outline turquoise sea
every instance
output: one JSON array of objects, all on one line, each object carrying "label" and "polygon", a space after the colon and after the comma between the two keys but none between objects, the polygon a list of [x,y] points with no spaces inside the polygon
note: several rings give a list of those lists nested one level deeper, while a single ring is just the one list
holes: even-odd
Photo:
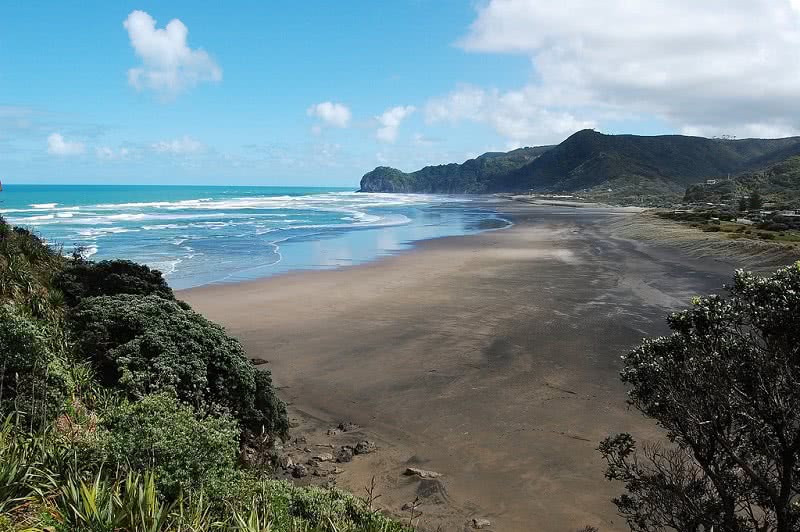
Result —
[{"label": "turquoise sea", "polygon": [[214,283],[247,280],[299,269],[326,269],[361,263],[403,250],[418,240],[469,233],[505,226],[508,222],[474,198],[397,194],[361,194],[348,189],[279,187],[36,185],[5,185],[0,193],[0,213],[9,223],[30,227],[51,244],[63,246],[65,254],[80,246],[93,259],[125,258],[145,263],[162,271],[175,289]]}]

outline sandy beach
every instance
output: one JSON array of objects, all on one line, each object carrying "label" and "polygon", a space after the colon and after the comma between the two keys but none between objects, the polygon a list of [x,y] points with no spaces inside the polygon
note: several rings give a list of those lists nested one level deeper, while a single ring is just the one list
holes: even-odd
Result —
[{"label": "sandy beach", "polygon": [[[379,451],[353,460],[338,478],[338,484],[359,494],[375,475],[378,506],[401,515],[401,506],[420,495],[421,525],[430,529],[463,530],[467,518],[487,518],[496,531],[571,530],[590,524],[605,531],[626,529],[610,499],[621,491],[603,478],[603,464],[596,448],[602,438],[620,431],[632,432],[639,440],[660,437],[653,423],[626,409],[624,388],[619,381],[620,356],[646,336],[665,333],[665,313],[686,305],[693,295],[720,291],[732,274],[734,264],[690,257],[672,249],[615,237],[612,229],[626,213],[609,209],[581,209],[507,202],[498,207],[515,221],[509,229],[421,242],[414,250],[368,264],[331,271],[298,272],[239,284],[208,286],[180,292],[179,296],[240,339],[251,357],[267,360],[277,386],[304,434],[319,435],[343,420],[358,423],[364,436],[377,442]],[[424,482],[402,474],[409,464],[443,474],[438,482]]]}]

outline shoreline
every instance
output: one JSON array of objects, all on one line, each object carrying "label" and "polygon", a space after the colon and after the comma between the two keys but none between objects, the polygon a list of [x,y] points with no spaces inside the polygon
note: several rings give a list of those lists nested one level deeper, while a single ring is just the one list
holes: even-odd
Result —
[{"label": "shoreline", "polygon": [[[604,480],[597,443],[612,432],[629,431],[638,439],[660,438],[653,424],[626,408],[624,389],[618,378],[619,356],[646,336],[666,333],[665,313],[687,304],[692,295],[717,291],[730,279],[733,267],[716,261],[683,256],[657,246],[616,237],[614,209],[543,207],[508,201],[495,207],[515,224],[502,230],[424,240],[405,251],[366,263],[332,270],[290,272],[264,279],[178,291],[178,296],[238,337],[251,357],[265,361],[297,424],[291,435],[338,445],[326,430],[348,420],[361,426],[359,435],[378,443],[378,452],[357,458],[337,476],[337,484],[359,495],[375,475],[380,507],[396,514],[419,495],[423,514],[419,529],[461,530],[472,517],[489,519],[496,530],[561,530],[591,525],[606,530],[623,530],[610,500],[620,489]],[[402,475],[409,465],[442,473],[435,483]]]},{"label": "shoreline", "polygon": [[[504,222],[504,226],[479,228],[460,234],[453,234],[419,238],[402,241],[396,249],[389,249],[381,251],[370,258],[349,264],[343,264],[330,267],[319,265],[304,267],[299,267],[284,271],[278,271],[255,277],[238,279],[234,278],[243,272],[230,273],[223,278],[190,287],[173,288],[177,292],[186,292],[209,287],[226,286],[261,282],[269,279],[314,272],[331,272],[345,269],[356,268],[385,260],[403,254],[412,253],[419,247],[429,242],[453,238],[460,238],[483,234],[489,232],[506,230],[514,226],[513,216],[495,207],[504,203],[493,196],[476,196],[467,202],[457,203],[458,207],[463,209],[470,208],[486,211],[487,217],[478,224],[490,224],[494,222]],[[249,269],[266,270],[281,263],[283,256],[277,262],[267,265],[256,265]],[[385,227],[362,227],[361,231],[382,231],[393,226]],[[448,203],[434,204],[430,206],[441,208]]]}]

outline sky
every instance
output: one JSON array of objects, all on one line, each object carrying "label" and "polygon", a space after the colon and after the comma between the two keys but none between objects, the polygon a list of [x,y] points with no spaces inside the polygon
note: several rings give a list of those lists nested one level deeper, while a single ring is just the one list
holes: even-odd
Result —
[{"label": "sky", "polygon": [[557,143],[580,129],[593,128],[606,133],[716,135],[763,138],[800,135],[800,0],[558,0],[440,0],[253,2],[87,0],[80,2],[3,2],[0,6],[0,180],[6,183],[48,183],[357,186],[362,174],[381,164],[410,171],[425,165],[462,161],[488,151]]}]

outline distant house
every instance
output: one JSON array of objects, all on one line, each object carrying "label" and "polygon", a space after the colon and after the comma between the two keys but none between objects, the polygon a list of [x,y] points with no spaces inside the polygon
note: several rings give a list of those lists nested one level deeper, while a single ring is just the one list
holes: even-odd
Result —
[{"label": "distant house", "polygon": [[713,185],[717,184],[717,181],[719,180],[713,179],[710,179],[706,180],[706,185]]}]

